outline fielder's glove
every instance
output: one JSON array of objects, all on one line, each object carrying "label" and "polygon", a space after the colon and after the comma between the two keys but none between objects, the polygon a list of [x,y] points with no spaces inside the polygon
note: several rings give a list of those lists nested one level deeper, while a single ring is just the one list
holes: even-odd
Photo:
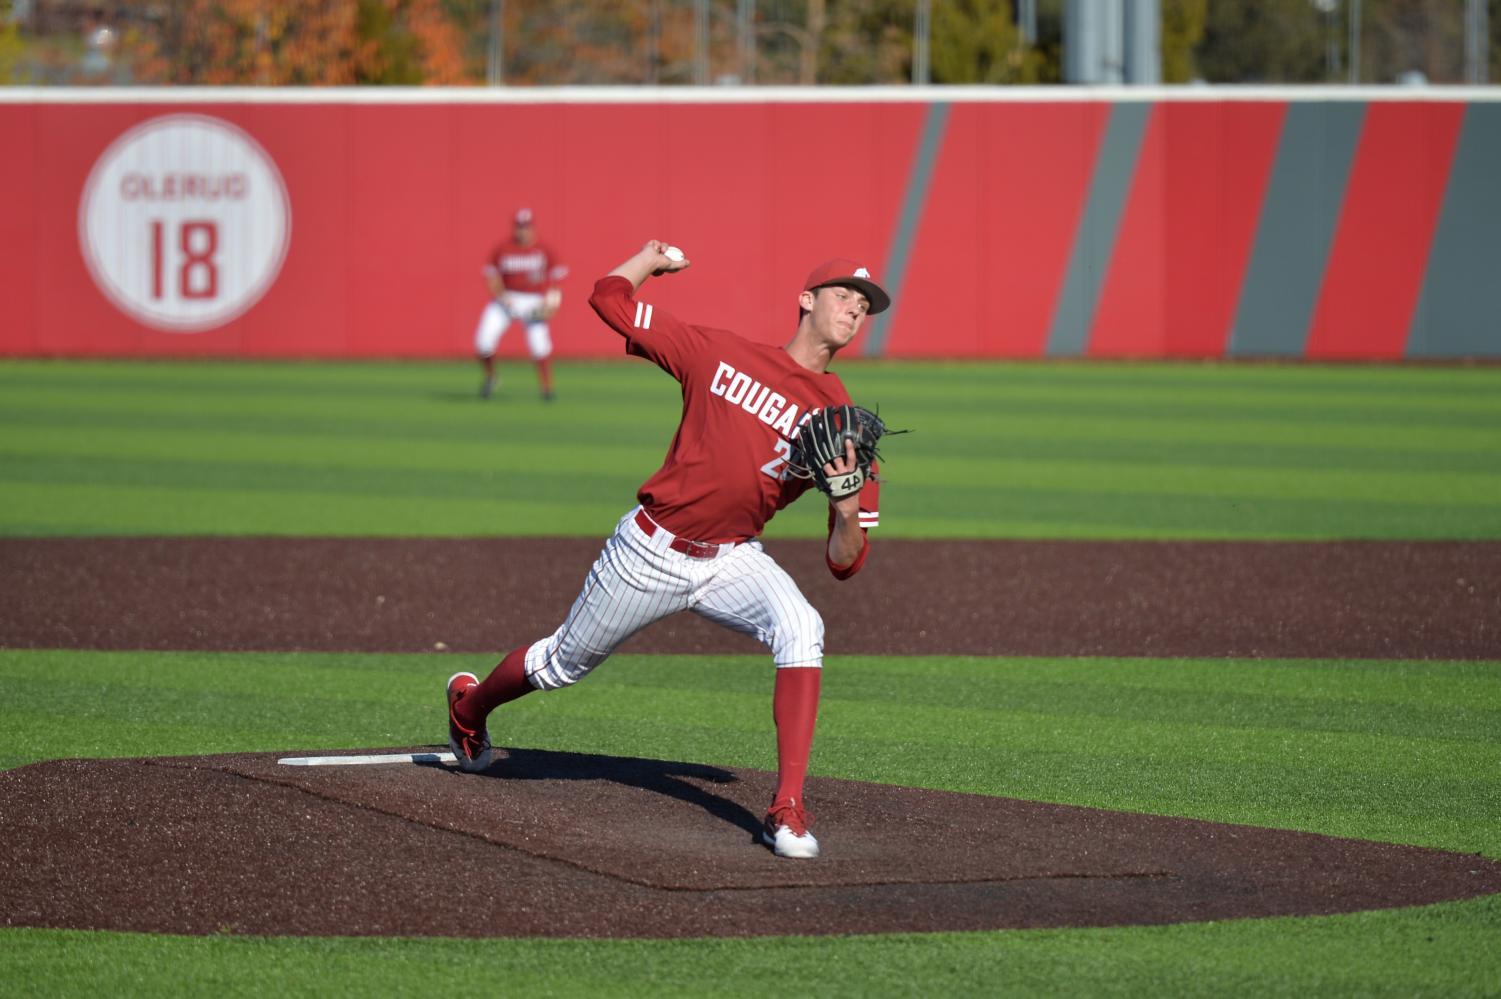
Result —
[{"label": "fielder's glove", "polygon": [[[812,411],[793,436],[789,465],[794,475],[812,480],[817,488],[831,499],[838,500],[857,493],[872,476],[872,466],[880,457],[878,442],[889,431],[876,412],[852,405],[835,405]],[[826,464],[845,457],[847,441],[854,441],[857,467],[850,472],[830,478],[823,469]]]},{"label": "fielder's glove", "polygon": [[562,296],[561,289],[551,288],[546,291],[543,302],[534,312],[533,319],[539,321],[544,321],[549,319],[557,313],[561,304]]}]

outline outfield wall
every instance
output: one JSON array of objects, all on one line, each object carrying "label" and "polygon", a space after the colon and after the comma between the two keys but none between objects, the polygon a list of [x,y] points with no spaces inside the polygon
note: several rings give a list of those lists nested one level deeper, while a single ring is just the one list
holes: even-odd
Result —
[{"label": "outfield wall", "polygon": [[[897,304],[870,325],[860,347],[867,356],[1444,358],[1501,355],[1501,89],[929,88],[690,90],[72,90],[0,89],[0,182],[9,196],[0,224],[0,355],[466,356],[486,298],[479,267],[518,205],[533,208],[541,235],[572,267],[553,334],[561,356],[612,356],[620,345],[584,305],[592,281],[653,236],[684,246],[695,267],[651,292],[655,301],[692,320],[780,343],[790,333],[803,274],[830,255],[857,256],[888,284]],[[525,337],[513,329],[501,353],[520,357]]]}]

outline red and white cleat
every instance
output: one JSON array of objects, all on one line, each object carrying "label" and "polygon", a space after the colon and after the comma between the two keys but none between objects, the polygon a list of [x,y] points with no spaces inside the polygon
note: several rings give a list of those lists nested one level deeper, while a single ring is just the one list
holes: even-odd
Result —
[{"label": "red and white cleat", "polygon": [[476,729],[467,728],[456,719],[455,706],[468,690],[478,685],[478,678],[470,672],[459,672],[450,677],[447,683],[445,698],[448,720],[449,744],[459,766],[464,772],[478,772],[487,769],[493,760],[493,752],[486,727],[482,724]]},{"label": "red and white cleat", "polygon": [[767,814],[762,832],[762,838],[777,856],[790,858],[811,859],[819,856],[819,844],[808,828],[812,818],[795,799],[787,798],[773,803]]}]

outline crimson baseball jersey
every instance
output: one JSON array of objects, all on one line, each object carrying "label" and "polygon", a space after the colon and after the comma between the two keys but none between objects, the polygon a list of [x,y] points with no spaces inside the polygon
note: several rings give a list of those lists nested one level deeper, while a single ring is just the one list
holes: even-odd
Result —
[{"label": "crimson baseball jersey", "polygon": [[565,277],[568,270],[546,244],[537,241],[523,247],[513,239],[494,248],[486,259],[485,272],[499,275],[507,291],[542,293]]},{"label": "crimson baseball jersey", "polygon": [[[631,281],[612,275],[597,282],[589,303],[607,324],[626,339],[626,352],[649,359],[682,383],[682,419],[661,468],[641,486],[636,497],[653,519],[678,536],[700,541],[739,542],[759,535],[772,516],[807,491],[812,481],[791,475],[788,464],[794,430],[808,412],[825,406],[851,403],[839,376],[803,368],[783,348],[752,342],[730,331],[687,324],[651,302],[635,298]],[[866,530],[878,523],[878,484],[871,480],[860,492],[860,526]]]}]

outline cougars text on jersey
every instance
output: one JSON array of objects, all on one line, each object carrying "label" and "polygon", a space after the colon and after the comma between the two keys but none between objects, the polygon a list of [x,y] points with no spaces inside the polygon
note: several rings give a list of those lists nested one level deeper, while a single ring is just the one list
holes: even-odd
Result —
[{"label": "cougars text on jersey", "polygon": [[784,396],[724,361],[720,361],[709,386],[709,391],[714,395],[756,417],[785,437],[790,437],[797,422],[799,409],[796,404],[790,404]]}]

